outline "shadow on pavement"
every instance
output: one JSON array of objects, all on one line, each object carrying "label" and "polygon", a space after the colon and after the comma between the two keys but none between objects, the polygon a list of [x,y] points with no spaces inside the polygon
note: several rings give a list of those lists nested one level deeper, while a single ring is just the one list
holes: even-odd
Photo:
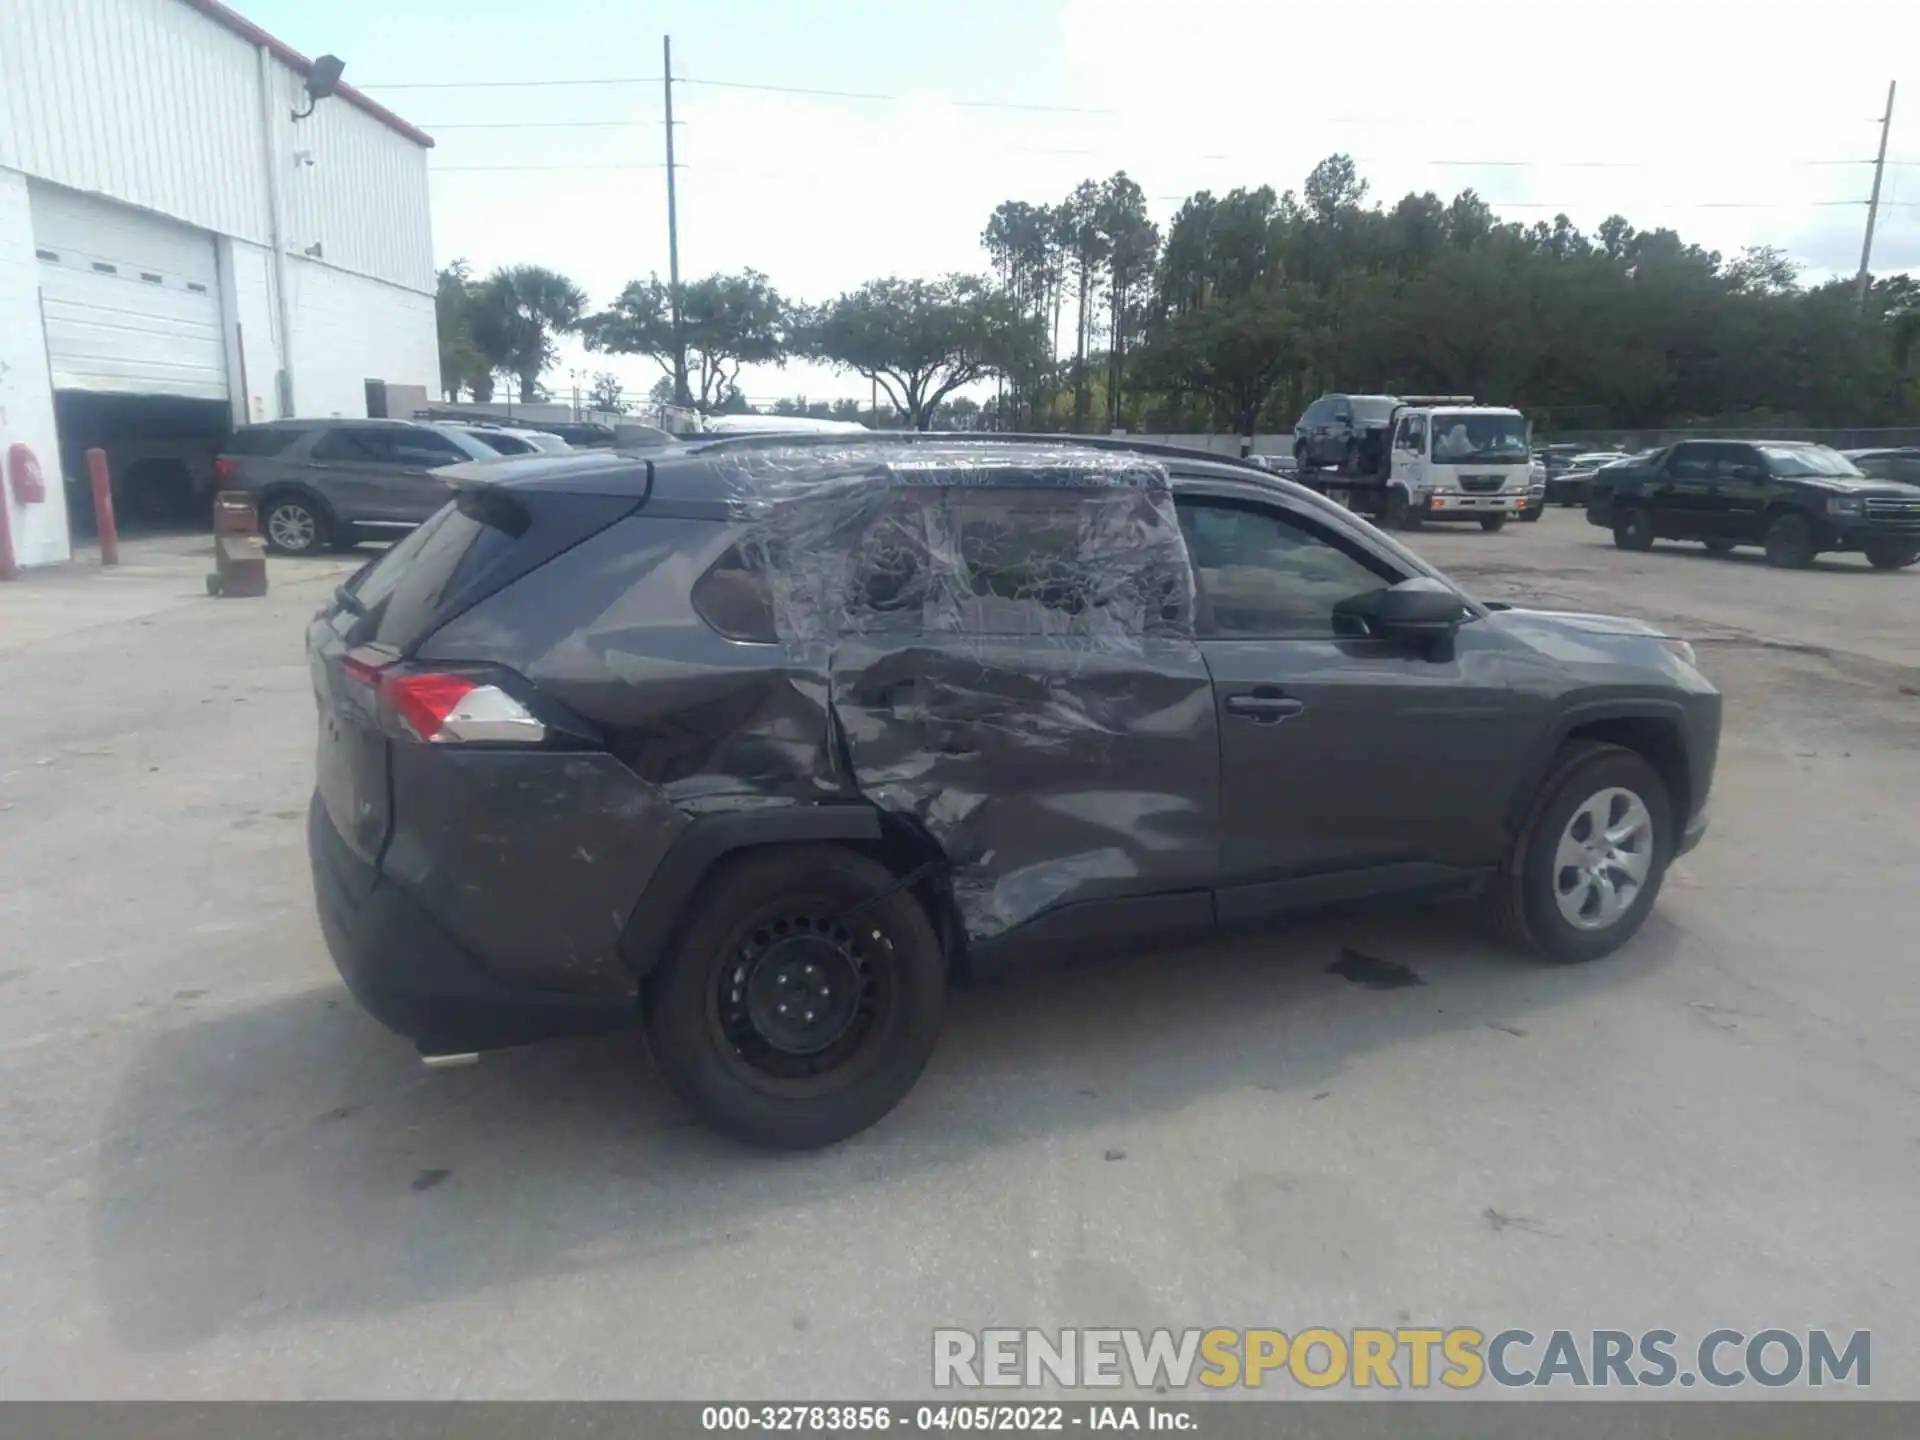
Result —
[{"label": "shadow on pavement", "polygon": [[142,1349],[181,1347],[230,1330],[383,1313],[482,1293],[506,1285],[742,1242],[787,1210],[959,1166],[1008,1147],[1096,1128],[1103,1137],[1207,1099],[1250,1088],[1309,1101],[1381,1052],[1450,1032],[1493,1027],[1518,1036],[1525,1014],[1638,980],[1669,961],[1678,934],[1658,913],[1625,953],[1585,967],[1543,967],[1493,949],[1464,918],[1435,912],[1319,921],[1275,934],[1103,957],[955,992],[935,1062],[901,1108],[868,1133],[824,1152],[780,1156],[740,1149],[693,1124],[653,1077],[637,1034],[488,1055],[475,1069],[424,1073],[407,1045],[367,1020],[338,986],[202,1018],[156,1037],[134,1059],[108,1121],[90,1206],[95,1281],[119,1336]]}]

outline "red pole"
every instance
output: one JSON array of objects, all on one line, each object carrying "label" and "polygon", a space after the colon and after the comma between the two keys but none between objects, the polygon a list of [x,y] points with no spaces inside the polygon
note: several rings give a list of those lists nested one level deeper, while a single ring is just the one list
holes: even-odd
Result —
[{"label": "red pole", "polygon": [[113,508],[107,459],[102,449],[93,448],[86,451],[103,566],[118,564],[117,529]]},{"label": "red pole", "polygon": [[0,494],[0,582],[18,579],[19,571],[13,545],[9,498],[4,494]]}]

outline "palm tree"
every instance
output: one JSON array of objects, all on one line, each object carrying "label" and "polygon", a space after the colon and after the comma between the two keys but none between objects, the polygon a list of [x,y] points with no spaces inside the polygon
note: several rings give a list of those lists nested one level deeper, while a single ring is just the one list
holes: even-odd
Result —
[{"label": "palm tree", "polygon": [[518,265],[497,270],[474,291],[472,326],[474,340],[490,369],[516,378],[522,404],[535,399],[540,376],[554,360],[556,336],[579,332],[588,301],[584,290],[559,272],[534,265]]}]

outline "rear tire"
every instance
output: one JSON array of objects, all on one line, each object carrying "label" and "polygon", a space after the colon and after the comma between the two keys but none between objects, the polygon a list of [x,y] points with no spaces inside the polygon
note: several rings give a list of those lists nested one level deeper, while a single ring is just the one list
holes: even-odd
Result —
[{"label": "rear tire", "polygon": [[1622,509],[1616,516],[1613,532],[1616,546],[1621,550],[1643,552],[1651,549],[1654,541],[1654,531],[1651,512],[1643,506],[1635,505]]},{"label": "rear tire", "polygon": [[1540,790],[1491,894],[1495,921],[1510,940],[1545,960],[1566,963],[1598,959],[1625,944],[1640,928],[1654,904],[1673,853],[1671,801],[1657,770],[1639,753],[1600,742],[1578,741],[1565,745]]},{"label": "rear tire", "polygon": [[1507,522],[1507,517],[1503,515],[1483,516],[1479,518],[1479,525],[1482,530],[1489,533],[1495,533],[1501,530]]},{"label": "rear tire", "polygon": [[933,1052],[940,1026],[948,974],[941,945],[920,903],[882,865],[838,846],[807,846],[752,853],[726,866],[691,898],[680,938],[647,980],[644,1017],[651,1048],[668,1084],[697,1117],[725,1135],[750,1144],[790,1150],[825,1146],[877,1123],[910,1090]]},{"label": "rear tire", "polygon": [[1806,568],[1813,562],[1816,552],[1812,528],[1804,516],[1790,512],[1779,515],[1771,522],[1765,537],[1766,563],[1779,568]]},{"label": "rear tire", "polygon": [[1717,556],[1723,556],[1731,553],[1735,546],[1735,542],[1729,539],[1719,538],[1715,538],[1704,541],[1705,550],[1710,554]]},{"label": "rear tire", "polygon": [[260,510],[260,524],[266,547],[271,553],[289,556],[309,556],[321,553],[329,544],[330,520],[322,506],[305,494],[285,492],[268,497]]},{"label": "rear tire", "polygon": [[1875,540],[1869,542],[1865,549],[1865,555],[1872,567],[1879,570],[1895,570],[1911,567],[1920,557],[1920,547],[1901,541]]},{"label": "rear tire", "polygon": [[1537,523],[1541,519],[1544,512],[1544,501],[1542,507],[1526,511],[1519,518],[1522,523]]}]

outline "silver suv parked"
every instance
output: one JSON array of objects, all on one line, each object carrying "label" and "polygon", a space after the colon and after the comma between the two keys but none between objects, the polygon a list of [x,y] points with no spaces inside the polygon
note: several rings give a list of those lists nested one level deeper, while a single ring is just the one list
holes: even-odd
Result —
[{"label": "silver suv parked", "polygon": [[246,426],[233,433],[214,465],[217,488],[250,491],[256,498],[263,537],[272,552],[298,556],[351,547],[363,539],[395,535],[421,524],[445,504],[452,490],[434,473],[442,467],[479,460],[501,460],[500,454],[470,431],[455,426],[380,419],[293,419]]}]

